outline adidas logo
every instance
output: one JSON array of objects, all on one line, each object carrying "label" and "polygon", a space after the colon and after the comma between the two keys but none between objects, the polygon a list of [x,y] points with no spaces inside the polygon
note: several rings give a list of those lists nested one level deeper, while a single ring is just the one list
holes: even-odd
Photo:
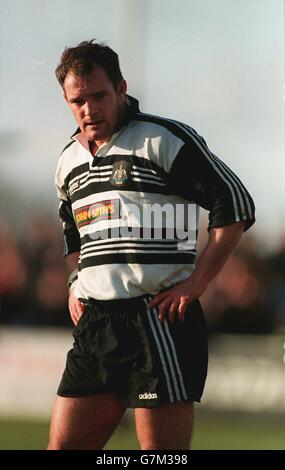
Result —
[{"label": "adidas logo", "polygon": [[79,186],[79,181],[78,181],[74,182],[74,183],[70,185],[69,190],[70,196]]},{"label": "adidas logo", "polygon": [[139,394],[139,399],[157,399],[158,397],[156,393],[146,393],[142,394]]}]

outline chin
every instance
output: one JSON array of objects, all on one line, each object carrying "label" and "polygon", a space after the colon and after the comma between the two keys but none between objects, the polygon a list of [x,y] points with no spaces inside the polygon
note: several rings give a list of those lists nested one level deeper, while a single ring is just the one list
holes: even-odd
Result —
[{"label": "chin", "polygon": [[87,132],[89,133],[85,134],[88,140],[91,141],[100,140],[100,136],[101,137],[98,133],[94,132]]}]

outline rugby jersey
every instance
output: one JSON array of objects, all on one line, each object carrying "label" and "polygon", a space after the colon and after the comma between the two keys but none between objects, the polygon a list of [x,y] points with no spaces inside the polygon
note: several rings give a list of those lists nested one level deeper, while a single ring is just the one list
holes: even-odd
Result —
[{"label": "rugby jersey", "polygon": [[199,207],[209,210],[209,229],[228,225],[240,221],[245,221],[245,231],[254,223],[254,203],[249,193],[240,180],[222,161],[209,150],[205,141],[192,127],[177,121],[140,112],[137,100],[127,95],[125,119],[122,126],[109,141],[100,146],[93,158],[89,148],[88,141],[78,128],[59,158],[55,180],[58,196],[60,200],[59,214],[63,224],[64,256],[79,251],[78,277],[75,288],[75,295],[79,298],[92,298],[103,300],[134,297],[147,293],[154,294],[188,277],[194,271]]}]

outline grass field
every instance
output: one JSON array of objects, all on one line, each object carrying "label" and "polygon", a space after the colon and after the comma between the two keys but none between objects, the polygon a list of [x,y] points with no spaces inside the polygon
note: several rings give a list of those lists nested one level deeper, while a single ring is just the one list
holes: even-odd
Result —
[{"label": "grass field", "polygon": [[[195,432],[193,437],[192,448],[199,450],[208,450],[217,449],[221,450],[262,449],[276,450],[281,449],[285,450],[285,422],[284,417],[272,416],[246,415],[227,413],[214,412],[208,413],[200,411],[196,413]],[[32,449],[30,450],[44,449],[47,443],[48,429],[48,424],[47,422],[0,419],[0,450],[7,450]],[[139,448],[130,415],[122,423],[106,447],[106,449],[113,450],[130,450]]]}]

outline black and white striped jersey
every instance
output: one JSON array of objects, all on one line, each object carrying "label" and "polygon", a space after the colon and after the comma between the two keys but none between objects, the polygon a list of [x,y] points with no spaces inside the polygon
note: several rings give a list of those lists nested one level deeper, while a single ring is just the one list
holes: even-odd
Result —
[{"label": "black and white striped jersey", "polygon": [[148,293],[153,294],[186,278],[192,273],[195,264],[197,223],[199,207],[209,210],[209,229],[244,221],[246,231],[254,222],[254,204],[250,195],[240,180],[220,159],[210,152],[203,138],[196,133],[194,129],[180,122],[140,112],[137,100],[128,96],[126,118],[120,130],[98,149],[95,158],[90,152],[88,142],[78,128],[60,156],[55,179],[57,191],[60,201],[59,215],[63,223],[64,255],[80,251],[78,280],[76,282],[75,293],[77,297],[105,300],[117,298],[129,298]]}]

